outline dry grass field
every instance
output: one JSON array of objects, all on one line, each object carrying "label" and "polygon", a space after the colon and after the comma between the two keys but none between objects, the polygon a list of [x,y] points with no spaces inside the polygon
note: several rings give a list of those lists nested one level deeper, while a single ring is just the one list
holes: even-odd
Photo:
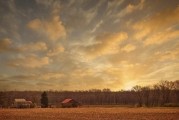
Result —
[{"label": "dry grass field", "polygon": [[49,108],[43,109],[39,108],[33,109],[0,109],[0,120],[179,120],[179,108],[101,108],[98,107],[94,108]]}]

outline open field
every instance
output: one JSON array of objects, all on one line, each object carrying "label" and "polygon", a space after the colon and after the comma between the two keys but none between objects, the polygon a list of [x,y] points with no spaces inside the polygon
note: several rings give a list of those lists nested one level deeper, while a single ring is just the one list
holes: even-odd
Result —
[{"label": "open field", "polygon": [[179,108],[47,108],[45,109],[38,108],[34,109],[0,109],[0,120],[178,120],[179,118]]}]

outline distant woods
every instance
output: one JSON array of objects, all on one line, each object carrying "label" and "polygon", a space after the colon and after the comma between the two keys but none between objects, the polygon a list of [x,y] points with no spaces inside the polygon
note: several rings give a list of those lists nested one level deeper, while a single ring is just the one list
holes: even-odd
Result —
[{"label": "distant woods", "polygon": [[[126,105],[139,107],[144,106],[148,107],[161,106],[167,106],[165,107],[171,106],[171,107],[175,106],[179,106],[179,80],[173,82],[171,81],[162,81],[150,87],[146,86],[143,87],[138,85],[133,87],[133,89],[129,91],[112,91],[109,89],[105,89],[101,90],[99,89],[95,89],[84,91],[49,91],[45,93],[44,93],[40,91],[1,91],[0,94],[0,106],[3,107],[10,107],[13,103],[15,98],[23,98],[27,100],[29,100],[36,104],[38,106],[47,107],[48,105],[52,105],[56,106],[61,103],[60,102],[66,98],[72,98],[76,100],[82,104],[83,105]],[[48,93],[48,97],[47,99],[47,95]]]}]

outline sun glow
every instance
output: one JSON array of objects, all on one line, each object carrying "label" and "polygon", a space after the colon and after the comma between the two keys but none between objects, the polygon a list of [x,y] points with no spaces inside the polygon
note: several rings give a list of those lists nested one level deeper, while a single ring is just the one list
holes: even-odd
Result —
[{"label": "sun glow", "polygon": [[[137,84],[135,81],[130,81],[130,82],[127,82],[124,84],[124,90],[132,90],[133,87]],[[129,81],[129,80],[128,80]]]},{"label": "sun glow", "polygon": [[172,0],[171,2],[160,0],[155,4],[150,0],[137,0],[133,1],[121,0],[71,0],[67,1],[61,0],[31,0],[27,1],[21,0],[0,0],[0,59],[0,90],[44,90],[48,89],[59,90],[86,90],[96,88],[100,89],[107,88],[117,91],[122,90],[130,90],[136,85],[146,86],[154,84],[162,79],[169,80],[178,80],[179,64],[179,21],[179,14],[178,0]]}]

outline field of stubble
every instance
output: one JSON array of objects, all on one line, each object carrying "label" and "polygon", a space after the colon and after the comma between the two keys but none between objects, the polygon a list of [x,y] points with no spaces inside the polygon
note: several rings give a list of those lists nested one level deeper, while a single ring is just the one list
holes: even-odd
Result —
[{"label": "field of stubble", "polygon": [[37,108],[35,109],[0,109],[0,120],[179,120],[179,108],[47,108],[45,109]]}]

